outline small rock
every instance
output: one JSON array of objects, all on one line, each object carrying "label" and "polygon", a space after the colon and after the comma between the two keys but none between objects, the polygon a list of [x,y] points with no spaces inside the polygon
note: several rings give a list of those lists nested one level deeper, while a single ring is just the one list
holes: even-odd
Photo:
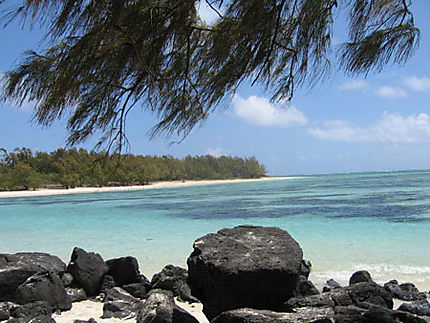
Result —
[{"label": "small rock", "polygon": [[313,283],[304,276],[301,276],[300,278],[299,285],[300,295],[304,296],[308,296],[320,294],[318,290]]},{"label": "small rock", "polygon": [[84,289],[68,287],[65,289],[67,294],[70,298],[72,303],[77,302],[83,301],[87,299],[87,296]]},{"label": "small rock", "polygon": [[88,319],[90,320],[74,320],[73,323],[97,323],[97,321],[93,318]]},{"label": "small rock", "polygon": [[123,285],[122,288],[134,297],[141,299],[145,298],[147,292],[145,287],[143,284],[139,283],[135,283],[131,284]]},{"label": "small rock", "polygon": [[139,303],[140,301],[118,286],[106,291],[105,301],[115,301],[119,300],[132,303]]},{"label": "small rock", "polygon": [[361,270],[354,273],[351,277],[349,281],[349,284],[350,286],[357,283],[364,282],[373,282],[373,281],[369,272],[365,270]]},{"label": "small rock", "polygon": [[339,283],[332,279],[329,280],[328,279],[323,287],[323,293],[332,291],[333,290],[339,288],[341,288],[341,285]]},{"label": "small rock", "polygon": [[329,293],[323,293],[325,294],[314,295],[306,297],[301,296],[292,298],[287,301],[281,309],[282,311],[289,312],[293,312],[297,308],[309,307],[313,308],[324,307],[334,307],[335,303],[331,297]]},{"label": "small rock", "polygon": [[101,318],[105,319],[108,318],[131,318],[136,316],[138,311],[140,308],[140,303],[131,303],[126,301],[120,300],[113,301],[109,301],[104,304],[103,309],[103,314]]},{"label": "small rock", "polygon": [[103,259],[99,254],[90,252],[86,252],[85,250],[75,247],[72,253],[71,260],[68,266],[68,272],[73,276],[73,280],[81,287],[83,288],[88,296],[92,296],[97,295],[100,290],[101,284],[104,276],[107,270],[107,267]]},{"label": "small rock", "polygon": [[372,323],[367,321],[366,321],[363,316],[366,311],[366,310],[363,309],[355,306],[350,305],[348,306],[336,306],[334,309],[335,313],[334,317],[333,317],[336,323]]},{"label": "small rock", "polygon": [[392,293],[395,298],[406,301],[411,301],[424,300],[427,298],[426,297],[425,293],[420,293],[418,289],[416,288],[414,284],[410,283],[406,283],[399,285],[397,281],[398,280],[392,280],[384,284],[384,288],[388,291]]},{"label": "small rock", "polygon": [[148,294],[148,298],[139,312],[137,318],[137,323],[148,323],[152,322],[163,323],[198,323],[197,319],[187,312],[175,304],[172,291],[153,289]]},{"label": "small rock", "polygon": [[117,286],[117,285],[114,278],[113,277],[109,275],[105,275],[102,281],[101,287],[100,290],[101,293],[106,293],[106,291]]},{"label": "small rock", "polygon": [[32,303],[28,303],[24,305],[14,307],[10,309],[10,316],[19,319],[23,322],[27,322],[34,318],[41,317],[41,319],[50,318],[52,313],[52,309],[48,302],[44,301],[37,301]]},{"label": "small rock", "polygon": [[351,286],[342,288],[338,288],[326,293],[305,297],[295,297],[288,300],[281,309],[285,311],[291,311],[297,308],[304,307],[329,307],[340,306],[345,307],[352,306],[367,309],[373,306],[379,306],[392,309],[393,304],[392,295],[383,288],[375,283],[369,283],[363,282],[355,284]]},{"label": "small rock", "polygon": [[182,285],[186,283],[188,277],[188,273],[186,269],[172,265],[168,265],[163,268],[161,272],[154,275],[151,281],[152,288],[157,289],[161,289],[168,290],[172,291],[174,296],[179,296],[179,290]]},{"label": "small rock", "polygon": [[398,309],[399,311],[403,311],[422,316],[430,316],[430,303],[426,300],[416,301],[418,302],[408,303],[402,303]]},{"label": "small rock", "polygon": [[190,286],[189,288],[188,284],[184,283],[179,288],[179,292],[178,299],[183,302],[194,303],[199,303],[199,300],[193,296],[192,297]]},{"label": "small rock", "polygon": [[73,280],[73,276],[69,273],[64,273],[62,277],[61,278],[62,284],[63,282],[64,287],[70,287],[72,284]]},{"label": "small rock", "polygon": [[20,306],[11,302],[0,302],[0,321],[6,320],[9,319],[10,315],[10,312],[12,308]]},{"label": "small rock", "polygon": [[303,258],[300,271],[300,275],[305,276],[307,280],[308,279],[311,271],[312,265],[310,261],[308,260],[304,260]]}]

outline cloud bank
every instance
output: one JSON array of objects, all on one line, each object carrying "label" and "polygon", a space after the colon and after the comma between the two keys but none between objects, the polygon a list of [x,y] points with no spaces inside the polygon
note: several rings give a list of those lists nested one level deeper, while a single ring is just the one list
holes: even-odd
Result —
[{"label": "cloud bank", "polygon": [[423,113],[417,115],[405,116],[384,112],[381,120],[368,127],[360,127],[352,126],[346,122],[342,121],[331,121],[326,123],[324,127],[309,128],[308,133],[318,138],[328,140],[348,142],[370,142],[393,143],[409,143],[430,142],[430,115]]}]

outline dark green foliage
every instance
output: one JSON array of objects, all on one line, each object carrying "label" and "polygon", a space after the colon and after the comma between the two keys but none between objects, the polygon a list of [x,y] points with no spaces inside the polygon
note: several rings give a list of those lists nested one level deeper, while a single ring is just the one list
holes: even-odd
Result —
[{"label": "dark green foliage", "polygon": [[146,184],[156,181],[215,179],[246,178],[257,178],[266,175],[266,169],[254,157],[246,158],[223,156],[219,157],[207,156],[188,156],[183,159],[177,159],[170,156],[147,156],[127,154],[116,154],[109,156],[104,153],[88,152],[84,149],[58,149],[52,153],[41,152],[33,153],[29,148],[17,148],[9,154],[4,149],[0,164],[0,190],[32,189],[42,187],[60,187],[68,188],[90,186]]},{"label": "dark green foliage", "polygon": [[[160,122],[153,127],[152,136],[160,133],[185,135],[219,106],[223,98],[229,98],[243,81],[248,81],[265,86],[270,92],[274,101],[291,100],[296,87],[316,84],[328,70],[332,56],[332,31],[334,20],[341,15],[349,15],[349,40],[338,48],[338,62],[341,69],[351,74],[367,73],[373,69],[379,70],[388,63],[404,63],[418,45],[419,34],[410,11],[411,0],[206,0],[219,15],[219,19],[210,26],[200,19],[196,8],[201,4],[201,0],[100,0],[22,0],[22,6],[8,10],[10,19],[17,17],[43,23],[49,27],[48,37],[51,41],[42,53],[29,51],[20,65],[6,74],[4,98],[20,103],[31,99],[35,104],[35,121],[46,126],[65,115],[68,119],[69,144],[81,142],[98,131],[103,132],[99,143],[108,142],[108,151],[113,143],[119,149],[127,142],[125,129],[128,112],[136,105],[158,114]],[[0,7],[7,8],[8,0],[0,1]]]}]

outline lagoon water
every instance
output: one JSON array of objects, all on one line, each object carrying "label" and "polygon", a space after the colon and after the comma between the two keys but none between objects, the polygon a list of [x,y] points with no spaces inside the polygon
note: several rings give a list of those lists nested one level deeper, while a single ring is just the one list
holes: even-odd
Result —
[{"label": "lagoon water", "polygon": [[430,290],[430,171],[370,173],[312,176],[291,180],[223,184],[203,186],[133,191],[0,199],[0,252],[39,251],[55,254],[67,262],[74,246],[98,252],[106,259],[119,256],[132,255],[138,258],[142,271],[149,277],[169,263],[186,267],[186,259],[192,250],[192,244],[195,239],[207,233],[242,224],[277,226],[287,230],[301,245],[306,259],[310,259],[313,265],[311,278],[320,288],[325,280],[332,278],[344,284],[353,272],[360,269],[368,269],[376,281],[383,283],[391,279],[397,279],[401,282],[411,281],[423,290]]}]

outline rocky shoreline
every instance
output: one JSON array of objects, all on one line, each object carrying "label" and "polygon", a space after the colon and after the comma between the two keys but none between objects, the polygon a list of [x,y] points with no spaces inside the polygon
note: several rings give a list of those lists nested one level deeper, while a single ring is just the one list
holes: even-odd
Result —
[{"label": "rocky shoreline", "polygon": [[[187,260],[188,269],[170,265],[165,267],[150,280],[140,273],[139,266],[136,258],[128,256],[105,261],[101,255],[75,247],[68,266],[57,256],[41,253],[0,254],[0,321],[11,323],[48,323],[56,322],[52,315],[71,310],[73,303],[89,300],[103,303],[103,314],[100,319],[115,318],[129,322],[190,323],[200,322],[194,316],[176,304],[175,300],[191,303],[203,303],[203,312],[211,323],[297,323],[419,323],[430,322],[429,293],[420,292],[412,283],[399,284],[395,279],[381,286],[374,282],[367,270],[358,271],[351,276],[348,286],[343,287],[329,277],[322,291],[318,290],[309,279],[311,262],[303,259],[303,253],[298,243],[285,231],[278,228],[247,226],[240,226],[230,229],[224,229],[197,239],[194,243],[194,250]],[[99,316],[84,320],[74,320],[75,323],[98,322]],[[404,301],[397,309],[393,309],[395,299]]]}]

